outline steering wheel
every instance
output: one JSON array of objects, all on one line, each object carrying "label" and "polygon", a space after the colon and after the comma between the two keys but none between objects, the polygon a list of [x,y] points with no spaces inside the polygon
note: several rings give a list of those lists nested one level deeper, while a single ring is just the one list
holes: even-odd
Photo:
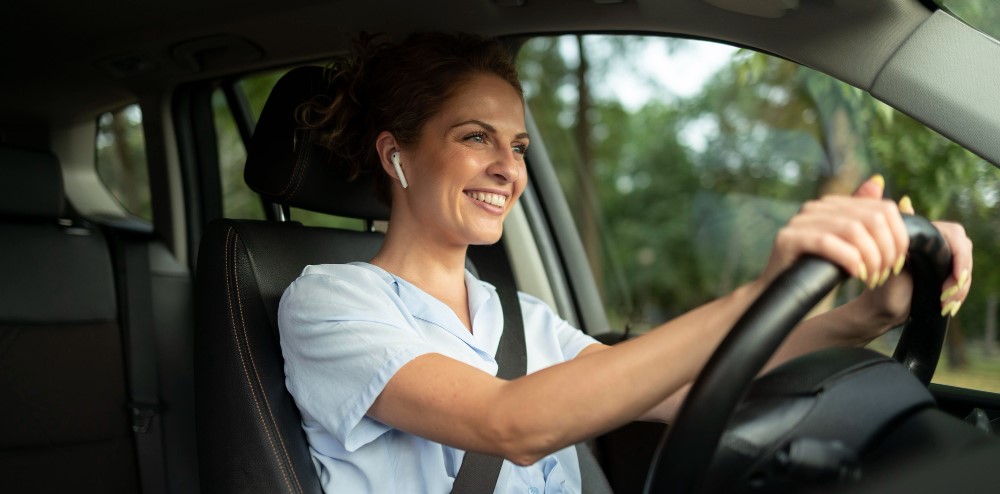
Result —
[{"label": "steering wheel", "polygon": [[[737,322],[709,360],[693,385],[675,421],[661,441],[649,471],[645,493],[695,493],[703,484],[718,443],[745,391],[780,344],[807,312],[849,275],[832,263],[814,256],[804,256],[773,281]],[[952,259],[948,246],[935,227],[923,217],[904,215],[903,219],[910,238],[907,265],[913,279],[913,291],[910,317],[904,328],[893,357],[925,385],[929,384],[940,354],[948,322],[939,312],[941,285],[951,271]]]}]

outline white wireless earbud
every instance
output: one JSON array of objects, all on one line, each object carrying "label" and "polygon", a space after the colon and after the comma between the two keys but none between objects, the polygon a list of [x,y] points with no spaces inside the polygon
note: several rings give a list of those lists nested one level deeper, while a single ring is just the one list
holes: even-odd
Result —
[{"label": "white wireless earbud", "polygon": [[407,181],[401,167],[400,161],[400,157],[399,152],[393,152],[391,156],[391,160],[393,164],[398,177],[401,183],[402,188],[407,189],[408,185]]}]

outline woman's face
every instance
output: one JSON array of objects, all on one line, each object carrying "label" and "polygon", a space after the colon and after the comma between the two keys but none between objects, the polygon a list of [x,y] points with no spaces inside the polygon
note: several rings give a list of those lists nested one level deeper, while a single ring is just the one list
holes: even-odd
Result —
[{"label": "woman's face", "polygon": [[394,197],[393,204],[403,206],[407,217],[419,228],[410,234],[433,236],[433,240],[457,246],[495,243],[501,237],[503,220],[525,187],[527,177],[523,155],[528,144],[522,99],[510,84],[493,75],[477,75],[462,84],[441,108],[440,112],[425,123],[419,140],[415,145],[402,149],[401,159],[409,187]]}]

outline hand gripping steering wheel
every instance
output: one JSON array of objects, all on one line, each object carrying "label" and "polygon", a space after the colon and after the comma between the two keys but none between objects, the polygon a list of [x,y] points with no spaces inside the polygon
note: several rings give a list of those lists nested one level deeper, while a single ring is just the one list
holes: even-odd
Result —
[{"label": "hand gripping steering wheel", "polygon": [[[694,493],[702,486],[718,442],[746,389],[784,339],[807,312],[839,283],[847,278],[847,274],[831,262],[812,256],[804,256],[773,281],[737,322],[716,350],[694,383],[674,423],[662,439],[650,469],[645,488],[646,493]],[[923,217],[904,215],[903,219],[910,238],[907,266],[914,280],[910,317],[904,328],[893,357],[924,384],[929,384],[939,358],[949,318],[940,315],[941,285],[951,271],[952,257],[948,246],[935,227]]]}]

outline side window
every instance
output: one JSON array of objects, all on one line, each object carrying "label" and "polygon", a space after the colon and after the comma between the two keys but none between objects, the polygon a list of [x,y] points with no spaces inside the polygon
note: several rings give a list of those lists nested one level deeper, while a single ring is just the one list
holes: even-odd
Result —
[{"label": "side window", "polygon": [[[218,146],[223,209],[224,216],[230,218],[263,219],[265,215],[260,197],[247,186],[243,178],[243,172],[246,159],[246,147],[241,137],[231,109],[222,89],[218,89],[213,92],[212,101]],[[236,82],[235,89],[244,96],[254,123],[258,120],[268,96],[276,83],[288,70],[284,69],[247,76]],[[292,220],[311,226],[320,226],[359,230],[363,230],[365,226],[362,220],[345,218],[293,208],[289,212]]]},{"label": "side window", "polygon": [[243,173],[246,156],[246,149],[229,105],[222,89],[215,89],[211,98],[216,133],[223,213],[224,217],[244,219],[265,219],[263,205],[258,195],[248,188],[244,180]]},{"label": "side window", "polygon": [[142,113],[138,104],[132,104],[116,111],[103,113],[97,117],[96,150],[95,161],[98,176],[111,193],[127,212],[147,221],[152,221],[152,214],[144,133],[143,135]]},{"label": "side window", "polygon": [[[999,269],[991,259],[999,258],[997,231],[1000,178],[995,167],[858,89],[786,60],[722,44],[655,37],[591,35],[537,38],[524,44],[518,59],[525,95],[568,200],[613,327],[620,330],[627,325],[640,332],[717,297],[752,279],[764,267],[775,233],[807,199],[826,194],[849,194],[867,175],[883,173],[889,196],[910,195],[919,215],[963,222],[976,246],[976,286],[952,325],[935,382],[1000,392],[1000,356],[996,344]],[[826,307],[849,300],[863,289],[858,281],[843,283]],[[871,347],[891,353],[899,331],[893,329]]]}]

